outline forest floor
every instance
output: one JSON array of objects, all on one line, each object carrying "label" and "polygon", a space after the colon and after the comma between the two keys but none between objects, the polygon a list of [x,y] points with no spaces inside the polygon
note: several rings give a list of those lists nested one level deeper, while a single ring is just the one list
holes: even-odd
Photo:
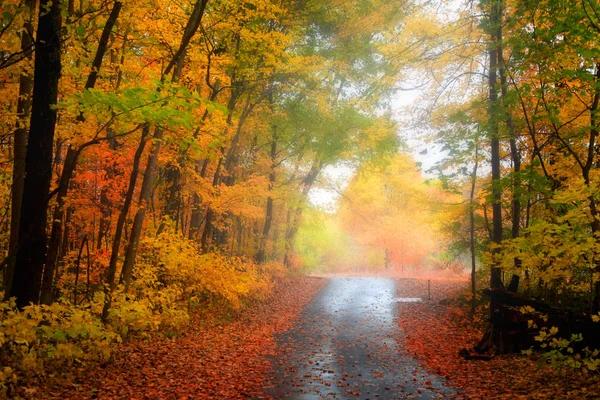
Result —
[{"label": "forest floor", "polygon": [[[507,355],[497,356],[488,361],[480,360],[465,360],[458,354],[461,349],[471,347],[479,341],[483,333],[477,326],[483,326],[476,319],[473,323],[468,305],[459,300],[466,291],[468,283],[454,280],[431,280],[431,300],[414,303],[398,302],[398,322],[401,328],[399,341],[412,356],[420,360],[421,364],[432,373],[446,377],[450,385],[462,389],[457,398],[476,399],[575,399],[600,398],[600,385],[598,376],[587,377],[581,372],[570,369],[555,370],[540,356]],[[427,299],[427,279],[397,279],[397,297],[419,297]],[[483,316],[486,311],[482,309],[479,315]]]},{"label": "forest floor", "polygon": [[[186,332],[171,339],[163,336],[128,341],[122,345],[112,361],[104,364],[74,367],[68,371],[47,372],[43,381],[32,381],[18,389],[17,397],[29,399],[163,399],[360,398],[555,399],[600,398],[600,386],[597,377],[588,378],[579,372],[571,370],[554,371],[544,360],[519,355],[497,356],[488,361],[463,359],[458,353],[462,348],[473,346],[481,337],[479,320],[472,321],[464,297],[467,281],[431,278],[431,300],[428,300],[427,279],[353,278],[336,278],[326,279],[305,277],[279,283],[265,301],[254,303],[236,316],[221,314],[196,319]],[[422,302],[402,302],[401,298],[422,298]]]},{"label": "forest floor", "polygon": [[31,399],[213,399],[264,398],[263,389],[272,374],[271,359],[276,352],[275,335],[289,329],[303,308],[327,282],[324,278],[299,278],[279,283],[265,301],[251,305],[237,316],[227,320],[224,315],[208,319],[204,317],[192,323],[187,333],[174,338],[156,337],[146,340],[135,340],[122,344],[113,361],[101,366],[96,365],[84,367],[76,370],[56,372],[45,381],[19,388],[18,396]]}]

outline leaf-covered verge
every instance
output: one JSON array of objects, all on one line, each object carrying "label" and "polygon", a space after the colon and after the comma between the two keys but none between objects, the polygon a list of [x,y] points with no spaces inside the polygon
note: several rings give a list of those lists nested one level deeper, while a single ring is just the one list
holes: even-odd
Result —
[{"label": "leaf-covered verge", "polygon": [[[460,398],[477,399],[543,399],[554,398],[573,399],[596,398],[600,392],[600,384],[597,375],[587,376],[578,371],[567,369],[556,370],[540,355],[534,353],[531,357],[523,355],[508,355],[496,356],[489,360],[466,360],[458,354],[460,350],[477,342],[482,336],[483,332],[476,327],[482,324],[472,323],[468,307],[459,300],[467,287],[467,282],[443,280],[431,280],[432,300],[419,303],[398,303],[399,324],[401,329],[400,341],[413,356],[434,373],[447,377],[450,385],[461,389]],[[399,279],[397,285],[399,297],[420,297],[427,293],[427,281]]]},{"label": "leaf-covered verge", "polygon": [[193,318],[211,318],[224,313],[237,314],[254,302],[262,300],[271,294],[273,285],[292,276],[280,263],[271,262],[260,265],[249,259],[240,257],[227,257],[218,253],[200,254],[195,243],[166,230],[158,237],[145,239],[141,244],[142,254],[130,288],[120,285],[111,295],[111,310],[104,318],[103,309],[106,303],[106,292],[99,286],[91,284],[89,274],[86,280],[78,274],[65,274],[61,284],[64,293],[69,293],[50,305],[30,305],[19,311],[13,300],[0,303],[0,397],[13,395],[16,388],[39,379],[51,379],[65,371],[99,362],[110,362],[120,343],[132,339],[159,336],[174,337],[188,329]]},{"label": "leaf-covered verge", "polygon": [[195,316],[186,330],[176,337],[156,336],[146,339],[133,339],[120,344],[112,359],[103,363],[75,364],[71,368],[51,371],[17,388],[16,396],[24,399],[139,398],[223,398],[263,398],[262,388],[266,386],[271,375],[269,357],[275,353],[274,335],[288,329],[304,306],[326,283],[326,279],[312,278],[280,279],[272,291],[262,301],[254,301],[238,313],[222,312]]}]

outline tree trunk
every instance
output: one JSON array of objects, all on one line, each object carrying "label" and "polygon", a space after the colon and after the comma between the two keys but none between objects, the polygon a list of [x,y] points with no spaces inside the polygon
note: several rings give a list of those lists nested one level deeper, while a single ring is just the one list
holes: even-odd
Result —
[{"label": "tree trunk", "polygon": [[[598,147],[596,141],[599,135],[598,122],[598,114],[600,102],[600,87],[598,86],[600,82],[600,63],[596,63],[595,68],[594,80],[595,86],[595,91],[590,109],[590,128],[591,126],[588,148],[587,160],[584,169],[584,178],[587,186],[589,186],[591,182],[589,174],[594,165],[595,159],[598,153]],[[592,216],[591,228],[593,237],[598,241],[598,234],[600,231],[600,217],[596,199],[591,195],[589,200],[590,212]],[[591,309],[593,314],[598,314],[600,311],[600,280],[596,280],[595,285],[594,296]],[[600,274],[600,260],[595,260],[595,272]]]},{"label": "tree trunk", "polygon": [[138,209],[135,215],[128,244],[126,248],[125,256],[120,283],[124,283],[127,291],[129,286],[131,279],[136,256],[146,211],[150,201],[152,190],[153,179],[161,143],[163,132],[162,128],[156,128],[153,136],[154,146],[148,158],[145,171],[139,198]]},{"label": "tree trunk", "polygon": [[[163,132],[163,128],[156,128],[153,136],[154,144],[153,151],[149,157],[144,176],[138,209],[134,221],[126,252],[121,279],[125,284],[127,290],[131,280],[134,265],[144,220],[146,208],[151,196],[154,171],[156,167],[162,139]],[[191,15],[188,20],[178,49],[163,73],[161,80],[163,80],[172,72],[172,82],[178,82],[182,68],[184,55],[188,45],[194,35],[200,26],[208,0],[198,0],[195,4]]]},{"label": "tree trunk", "polygon": [[[103,187],[100,196],[100,209],[101,213],[96,248],[98,249],[102,248],[103,242],[109,236],[112,211],[111,209],[112,205],[107,194],[109,188]],[[121,55],[119,60],[117,59],[117,55],[113,48],[111,51],[111,63],[115,65],[118,63],[118,70],[116,76],[114,88],[115,92],[119,90],[122,78],[122,68],[124,64],[127,45],[127,30],[123,40],[123,45],[121,49]],[[107,139],[110,149],[114,152],[117,148],[117,142],[114,136],[114,131],[110,125],[107,129]],[[118,173],[117,166],[114,164],[107,167],[107,178],[109,181],[115,178]],[[112,83],[114,76],[110,78]]]},{"label": "tree trunk", "polygon": [[[492,193],[493,197],[492,212],[492,241],[499,246],[502,240],[502,219],[501,196],[502,192],[501,181],[500,159],[499,120],[497,80],[497,64],[501,33],[501,23],[503,7],[502,0],[497,1],[492,1],[489,20],[491,43],[489,53],[489,117],[488,132],[491,142]],[[494,260],[491,270],[491,279],[490,284],[492,288],[503,288],[501,273],[501,269]],[[494,253],[497,253],[497,247]]]},{"label": "tree trunk", "polygon": [[[13,170],[11,200],[11,216],[8,258],[3,277],[5,301],[9,299],[13,277],[18,246],[19,230],[23,192],[27,146],[27,127],[31,111],[31,93],[33,86],[33,76],[25,70],[20,73],[19,82],[19,96],[17,102],[17,114],[16,129],[14,133],[13,154]],[[29,10],[29,15],[24,24],[21,39],[21,49],[26,55],[26,62],[29,63],[34,59],[32,50],[34,33],[33,20],[36,2],[31,0],[27,0],[26,6]]]},{"label": "tree trunk", "polygon": [[471,289],[472,293],[471,310],[473,315],[475,314],[476,302],[476,248],[475,225],[475,220],[474,199],[479,161],[479,143],[476,141],[475,148],[475,163],[471,179],[471,188],[469,196],[469,206],[470,228],[470,242],[471,264]]},{"label": "tree trunk", "polygon": [[269,233],[271,228],[273,216],[273,200],[272,193],[274,189],[276,176],[275,174],[275,170],[277,166],[276,160],[277,154],[277,134],[274,132],[271,144],[271,170],[269,176],[269,184],[268,189],[270,194],[267,199],[265,221],[259,244],[259,249],[255,257],[257,263],[261,264],[266,261],[266,245]]},{"label": "tree trunk", "polygon": [[34,80],[30,127],[27,146],[22,208],[28,212],[21,214],[18,245],[13,281],[10,295],[16,297],[18,307],[22,308],[29,304],[38,302],[42,273],[46,257],[46,238],[47,210],[52,172],[52,155],[57,114],[56,106],[58,94],[58,85],[61,72],[61,38],[62,24],[60,3],[56,1],[41,0],[35,48]]},{"label": "tree trunk", "polygon": [[[501,29],[499,29],[498,53],[499,73],[500,77],[503,113],[506,119],[506,123],[510,133],[510,151],[513,168],[513,180],[511,208],[512,214],[512,226],[511,233],[513,239],[519,237],[520,233],[521,209],[520,190],[521,192],[521,178],[520,174],[521,168],[521,158],[516,139],[517,135],[516,128],[510,111],[507,104],[508,92],[508,85],[506,75],[506,66],[503,55],[503,42]],[[520,275],[514,273],[507,288],[508,290],[517,293]],[[517,271],[520,270],[522,263],[519,258],[514,258],[514,265]]]},{"label": "tree trunk", "polygon": [[128,189],[124,199],[124,203],[120,212],[115,229],[109,266],[106,271],[105,282],[105,300],[102,315],[103,322],[107,321],[109,311],[111,304],[111,295],[115,285],[115,279],[117,268],[117,264],[121,241],[127,216],[132,202],[138,175],[139,175],[139,166],[141,159],[148,137],[150,130],[149,126],[145,125],[142,132],[140,142],[134,156],[132,171],[130,177]]},{"label": "tree trunk", "polygon": [[[192,201],[189,232],[188,240],[197,240],[199,231],[202,224],[203,207],[201,203],[202,199],[196,192],[193,195]],[[203,163],[199,174],[201,179],[205,178],[208,165],[210,163],[210,159],[206,158]]]}]

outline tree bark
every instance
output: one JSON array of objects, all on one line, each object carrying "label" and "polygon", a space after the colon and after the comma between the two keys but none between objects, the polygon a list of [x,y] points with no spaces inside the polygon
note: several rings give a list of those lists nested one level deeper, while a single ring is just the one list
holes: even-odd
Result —
[{"label": "tree bark", "polygon": [[[11,200],[11,216],[9,246],[6,265],[3,277],[5,301],[9,299],[13,277],[18,246],[19,230],[25,173],[27,145],[27,122],[30,117],[31,109],[31,93],[33,86],[33,76],[25,70],[20,73],[19,82],[19,96],[17,102],[17,114],[16,129],[14,133],[13,152],[13,170]],[[30,63],[33,59],[33,38],[34,33],[33,20],[36,2],[31,0],[27,0],[26,6],[29,10],[29,16],[24,24],[21,39],[21,49],[26,55],[26,62]]]},{"label": "tree bark", "polygon": [[150,131],[149,125],[145,125],[142,132],[140,142],[134,156],[132,171],[130,177],[128,189],[124,199],[124,203],[119,214],[115,229],[109,266],[106,271],[105,282],[105,300],[102,315],[103,322],[107,321],[109,311],[111,304],[111,295],[115,286],[115,279],[117,268],[117,264],[121,241],[127,216],[132,202],[138,175],[139,175],[139,166],[141,159]]},{"label": "tree bark", "polygon": [[471,188],[469,196],[469,207],[470,229],[470,242],[471,264],[471,289],[472,293],[471,310],[472,314],[475,315],[476,301],[476,247],[475,224],[475,218],[474,199],[476,186],[477,174],[479,162],[479,143],[476,141],[475,148],[475,163],[471,179]]},{"label": "tree bark", "polygon": [[[503,112],[510,135],[509,141],[511,158],[513,166],[512,196],[511,205],[512,217],[511,215],[512,225],[511,234],[513,239],[519,237],[520,233],[521,211],[521,202],[520,198],[521,184],[521,178],[520,174],[521,168],[521,159],[520,152],[517,145],[517,131],[510,111],[507,104],[508,92],[508,85],[506,75],[506,64],[503,55],[503,41],[501,27],[498,31],[499,40],[498,43],[498,61],[499,65],[498,72],[500,77]],[[513,274],[510,282],[507,288],[508,290],[516,293],[517,291],[520,278],[520,274]],[[517,271],[520,270],[522,263],[519,258],[514,258],[514,265]]]},{"label": "tree bark", "polygon": [[22,208],[28,212],[21,214],[18,245],[13,282],[10,293],[16,298],[17,305],[21,309],[29,304],[38,302],[43,268],[46,260],[46,238],[47,210],[52,169],[52,155],[57,115],[56,105],[58,94],[58,85],[61,73],[61,39],[62,23],[60,3],[56,1],[41,0],[35,47],[34,80],[30,127],[27,146]]},{"label": "tree bark", "polygon": [[[100,208],[101,214],[99,224],[98,234],[96,248],[98,249],[102,248],[103,241],[109,236],[111,215],[112,215],[111,204],[107,194],[109,188],[103,187],[101,191],[100,198],[101,203]],[[125,60],[125,54],[127,47],[127,33],[123,40],[123,45],[121,49],[121,53],[120,60],[117,60],[116,52],[111,50],[111,64],[118,64],[118,71],[116,75],[116,80],[114,88],[115,92],[119,90],[122,77],[122,70]],[[107,127],[107,135],[109,148],[114,151],[117,149],[117,142],[114,136],[114,131],[111,127]],[[114,164],[107,168],[107,179],[112,180],[118,173],[116,165]]]},{"label": "tree bark", "polygon": [[[490,28],[491,46],[489,52],[489,109],[488,107],[489,114],[488,133],[490,137],[491,145],[492,191],[493,202],[492,207],[492,241],[498,246],[502,241],[502,218],[501,195],[502,194],[500,164],[500,152],[498,98],[497,79],[497,64],[501,33],[501,22],[503,9],[502,0],[492,0],[489,19]],[[503,288],[501,273],[501,269],[495,260],[491,267],[491,288]],[[497,247],[494,253],[497,253]]]},{"label": "tree bark", "polygon": [[269,195],[267,199],[265,220],[262,233],[259,244],[259,249],[255,257],[256,263],[263,264],[266,260],[266,245],[269,233],[271,228],[273,216],[273,198],[272,193],[274,189],[276,176],[275,171],[277,164],[276,160],[277,154],[277,135],[274,131],[271,143],[271,150],[270,154],[271,158],[271,169],[269,175],[269,187],[268,185]]},{"label": "tree bark", "polygon": [[138,203],[138,209],[135,215],[128,243],[125,252],[125,258],[122,269],[122,274],[120,279],[120,283],[124,283],[127,291],[130,284],[134,265],[146,211],[149,204],[152,192],[152,188],[154,173],[160,150],[160,145],[163,134],[162,128],[156,128],[153,137],[154,145],[152,151],[148,157]]}]

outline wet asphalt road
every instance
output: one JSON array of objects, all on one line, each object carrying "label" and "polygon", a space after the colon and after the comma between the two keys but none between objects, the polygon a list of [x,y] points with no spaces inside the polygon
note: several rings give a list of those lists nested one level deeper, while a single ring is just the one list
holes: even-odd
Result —
[{"label": "wet asphalt road", "polygon": [[280,354],[272,361],[277,374],[274,385],[267,393],[277,399],[428,399],[449,398],[454,390],[446,387],[443,379],[422,370],[416,361],[403,351],[396,341],[402,339],[396,319],[396,297],[403,297],[401,293],[396,294],[395,281],[383,278],[332,278],[327,285],[309,304],[294,327],[277,338]]}]

